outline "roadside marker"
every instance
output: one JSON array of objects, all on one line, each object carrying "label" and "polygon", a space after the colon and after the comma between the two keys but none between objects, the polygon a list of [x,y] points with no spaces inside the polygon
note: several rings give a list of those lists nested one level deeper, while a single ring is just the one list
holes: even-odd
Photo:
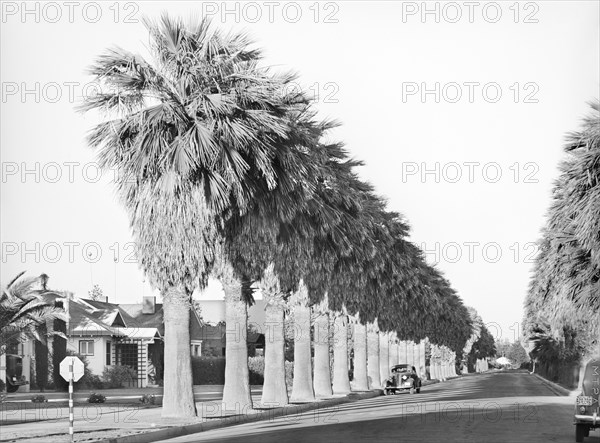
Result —
[{"label": "roadside marker", "polygon": [[74,374],[73,367],[73,363],[71,360],[69,367],[69,431],[71,442],[74,442],[74,430],[73,426],[74,422],[73,399],[73,382]]},{"label": "roadside marker", "polygon": [[74,356],[66,356],[60,364],[60,374],[65,380],[69,382],[69,434],[71,443],[74,443],[74,414],[73,391],[73,382],[78,380],[84,375],[84,364],[80,359]]}]

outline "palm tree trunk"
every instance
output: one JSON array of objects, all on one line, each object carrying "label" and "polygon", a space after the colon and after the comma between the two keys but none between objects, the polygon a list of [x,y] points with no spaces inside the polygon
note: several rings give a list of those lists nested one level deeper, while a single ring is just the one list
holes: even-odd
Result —
[{"label": "palm tree trunk", "polygon": [[332,395],[332,391],[330,367],[330,350],[329,343],[330,339],[329,322],[329,315],[326,311],[318,314],[315,319],[314,330],[314,392],[317,397],[327,397]]},{"label": "palm tree trunk", "polygon": [[387,379],[390,373],[389,352],[389,333],[381,333],[381,331],[379,335],[380,341],[380,354],[379,358],[380,366],[380,383]]},{"label": "palm tree trunk", "polygon": [[354,325],[354,389],[358,391],[365,391],[369,390],[367,368],[367,341],[366,326],[357,321]]},{"label": "palm tree trunk", "polygon": [[196,406],[194,399],[191,359],[190,336],[190,295],[184,289],[172,287],[163,296],[163,309],[165,330],[164,335],[165,342],[164,351],[164,394],[161,414],[163,418],[176,418],[193,417],[197,415]]},{"label": "palm tree trunk", "polygon": [[415,367],[417,374],[418,374],[420,378],[422,373],[421,364],[421,354],[422,356],[421,350],[422,344],[422,340],[417,344],[416,342],[414,346],[415,352]]},{"label": "palm tree trunk", "polygon": [[414,366],[415,364],[414,351],[414,343],[412,340],[407,342],[407,351],[408,363],[410,366]]},{"label": "palm tree trunk", "polygon": [[310,334],[311,328],[311,321],[310,308],[303,303],[294,304],[294,367],[293,384],[291,398],[291,402],[301,402],[314,400],[314,395],[312,379],[311,342]]},{"label": "palm tree trunk", "polygon": [[[267,304],[265,316],[265,326],[266,330],[265,339],[265,359],[264,382],[261,403],[267,406],[280,407],[288,404],[289,401],[285,376],[285,360],[284,321],[284,312],[282,304],[275,303],[273,304]],[[263,291],[263,297],[266,297]]]},{"label": "palm tree trunk", "polygon": [[391,339],[390,342],[390,351],[389,358],[390,366],[397,365],[399,362],[399,352],[397,339],[395,338],[395,334],[393,334]]},{"label": "palm tree trunk", "polygon": [[338,314],[335,319],[334,328],[334,361],[333,384],[333,394],[347,394],[351,391],[350,387],[348,369],[348,345],[347,322],[347,316],[343,314]]},{"label": "palm tree trunk", "polygon": [[225,382],[223,393],[222,407],[224,411],[242,411],[253,408],[249,380],[247,341],[247,305],[242,296],[242,283],[233,276],[233,272],[225,272],[221,279],[225,296],[226,345]]},{"label": "palm tree trunk", "polygon": [[403,340],[399,343],[400,358],[399,363],[400,364],[408,364],[408,352],[407,341]]},{"label": "palm tree trunk", "polygon": [[379,335],[377,331],[376,326],[372,324],[367,324],[367,349],[368,357],[367,366],[369,381],[369,385],[370,389],[377,389],[381,388],[379,354]]}]

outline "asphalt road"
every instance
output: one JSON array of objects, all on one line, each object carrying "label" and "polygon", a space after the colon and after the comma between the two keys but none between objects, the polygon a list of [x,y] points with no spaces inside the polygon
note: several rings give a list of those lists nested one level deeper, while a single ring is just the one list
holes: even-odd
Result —
[{"label": "asphalt road", "polygon": [[[405,393],[394,396],[381,397],[309,412],[296,416],[281,417],[273,420],[246,424],[190,435],[165,441],[172,442],[278,442],[393,442],[488,442],[511,443],[538,442],[574,442],[575,427],[572,423],[575,397],[558,397],[544,384],[535,377],[526,373],[506,373],[499,372],[469,376],[425,387],[420,394]],[[600,443],[600,430],[595,430],[585,439],[585,443]]]}]

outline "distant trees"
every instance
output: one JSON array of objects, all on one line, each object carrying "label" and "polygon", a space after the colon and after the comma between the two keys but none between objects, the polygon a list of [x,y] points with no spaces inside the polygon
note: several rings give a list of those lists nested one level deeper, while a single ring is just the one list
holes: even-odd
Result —
[{"label": "distant trees", "polygon": [[89,298],[96,301],[103,301],[104,295],[103,297],[103,292],[99,285],[94,283],[93,287],[88,293]]},{"label": "distant trees", "polygon": [[480,334],[479,338],[474,342],[467,357],[467,363],[469,372],[475,371],[475,364],[477,360],[495,356],[497,352],[494,339],[485,325],[481,325]]},{"label": "distant trees", "polygon": [[530,361],[529,355],[523,347],[520,342],[516,341],[516,342],[511,343],[506,353],[506,358],[508,358],[515,367],[520,367],[524,363],[526,363]]}]

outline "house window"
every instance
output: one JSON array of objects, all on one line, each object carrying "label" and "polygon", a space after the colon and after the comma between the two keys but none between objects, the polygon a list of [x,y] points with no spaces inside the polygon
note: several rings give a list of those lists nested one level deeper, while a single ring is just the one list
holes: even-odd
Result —
[{"label": "house window", "polygon": [[201,356],[201,346],[196,344],[192,344],[191,347],[191,355],[196,357]]},{"label": "house window", "polygon": [[106,344],[106,365],[110,365],[112,364],[111,359],[111,343],[109,340]]},{"label": "house window", "polygon": [[94,341],[90,340],[87,340],[83,341],[83,340],[79,342],[79,353],[82,355],[89,355],[93,356],[94,354]]}]

